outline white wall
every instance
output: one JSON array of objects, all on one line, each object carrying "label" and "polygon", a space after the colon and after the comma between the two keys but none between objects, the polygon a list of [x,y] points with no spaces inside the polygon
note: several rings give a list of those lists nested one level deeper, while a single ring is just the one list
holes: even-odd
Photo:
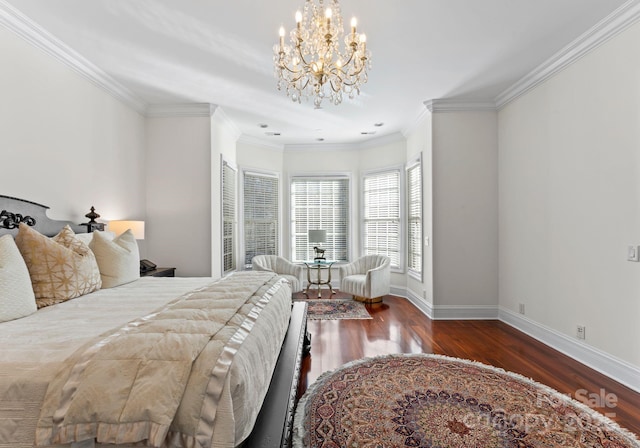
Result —
[{"label": "white wall", "polygon": [[432,157],[433,207],[433,298],[434,308],[469,307],[488,307],[496,318],[495,308],[498,304],[498,179],[497,112],[441,112],[432,114],[433,153]]},{"label": "white wall", "polygon": [[245,142],[240,139],[237,144],[237,161],[239,168],[276,173],[282,173],[284,166],[284,150],[280,148]]},{"label": "white wall", "polygon": [[405,164],[406,160],[407,145],[406,140],[401,134],[396,134],[396,139],[388,142],[384,141],[379,141],[373,140],[359,150],[359,168],[361,172],[382,169],[394,166],[401,166]]},{"label": "white wall", "polygon": [[636,366],[640,365],[640,264],[626,261],[626,245],[640,245],[640,52],[640,24],[635,24],[532,91],[507,105],[499,112],[500,177],[500,306],[517,313],[519,303],[525,304],[526,318],[574,339],[577,325],[586,325],[586,343]]},{"label": "white wall", "polygon": [[146,186],[147,198],[147,220],[144,244],[147,250],[147,257],[160,266],[169,266],[176,267],[176,276],[210,276],[212,271],[211,238],[211,192],[212,174],[210,170],[211,162],[211,125],[209,117],[175,117],[170,118],[147,118],[147,182]]},{"label": "white wall", "polygon": [[431,241],[433,235],[432,216],[432,115],[426,111],[415,127],[406,136],[406,159],[409,163],[417,158],[421,158],[422,164],[422,178],[423,188],[422,192],[423,208],[422,224],[423,228],[423,239],[429,238],[429,245],[423,245],[423,263],[422,282],[410,276],[407,276],[407,289],[413,295],[422,299],[428,304],[433,305],[433,254]]},{"label": "white wall", "polygon": [[58,61],[47,55],[5,28],[0,27],[0,52],[2,59],[0,73],[0,157],[1,163],[0,194],[31,200],[49,206],[51,218],[83,222],[91,206],[95,206],[103,221],[128,217],[145,219],[144,167],[145,161],[144,145],[145,135],[144,118]]},{"label": "white wall", "polygon": [[[235,133],[223,112],[218,107],[209,122],[211,139],[210,144],[210,183],[208,187],[210,191],[209,211],[210,217],[210,231],[211,237],[210,241],[211,265],[210,275],[216,278],[221,277],[223,273],[222,256],[222,212],[221,179],[222,158],[237,169],[237,155],[236,144],[239,136]],[[237,252],[239,238],[235,238]],[[239,235],[237,226],[235,235]]]}]

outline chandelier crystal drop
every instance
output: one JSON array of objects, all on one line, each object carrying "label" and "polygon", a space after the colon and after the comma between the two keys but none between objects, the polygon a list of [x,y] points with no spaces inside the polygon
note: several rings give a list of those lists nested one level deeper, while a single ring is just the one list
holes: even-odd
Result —
[{"label": "chandelier crystal drop", "polygon": [[[303,12],[296,12],[296,27],[290,31],[290,43],[285,42],[285,29],[281,26],[279,43],[274,46],[274,61],[278,90],[286,90],[287,95],[295,102],[301,102],[302,98],[313,98],[315,108],[319,108],[326,97],[335,105],[341,104],[344,94],[351,99],[360,94],[361,85],[368,81],[368,71],[371,67],[371,53],[367,50],[366,35],[357,32],[356,18],[352,19],[350,32],[343,39],[344,31],[342,17],[338,0],[328,0],[326,8],[322,0],[306,0]],[[344,49],[341,50],[341,43],[344,39]]]}]

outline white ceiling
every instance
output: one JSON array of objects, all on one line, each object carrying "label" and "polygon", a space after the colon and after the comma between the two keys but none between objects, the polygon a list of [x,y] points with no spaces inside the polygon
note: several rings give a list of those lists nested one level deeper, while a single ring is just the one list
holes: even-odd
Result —
[{"label": "white ceiling", "polygon": [[[372,53],[373,67],[359,97],[351,102],[347,97],[339,107],[326,103],[322,110],[314,110],[312,102],[294,103],[276,88],[272,58],[272,47],[278,39],[278,29],[282,24],[289,30],[294,23],[294,12],[303,7],[303,1],[213,0],[7,0],[10,4],[150,104],[189,103],[210,103],[220,106],[244,136],[255,137],[277,145],[317,144],[320,137],[327,144],[355,143],[373,138],[360,132],[376,131],[374,138],[400,132],[413,125],[424,109],[424,101],[440,98],[463,98],[469,100],[491,100],[622,5],[626,0],[343,0],[341,6],[346,24],[352,16],[357,16],[359,31],[367,33],[367,44]],[[267,137],[264,132],[280,132],[280,137]],[[270,125],[265,129],[258,127],[262,123]]]}]

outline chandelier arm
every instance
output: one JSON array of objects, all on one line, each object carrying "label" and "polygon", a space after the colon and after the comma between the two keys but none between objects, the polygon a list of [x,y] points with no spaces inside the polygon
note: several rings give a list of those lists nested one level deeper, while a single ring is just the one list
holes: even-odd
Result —
[{"label": "chandelier arm", "polygon": [[343,66],[345,67],[351,64],[351,63],[354,59],[354,56],[355,52],[351,52],[348,59],[346,62],[344,62]]},{"label": "chandelier arm", "polygon": [[356,86],[359,84],[360,84],[358,75],[362,72],[362,70],[357,73],[356,73],[351,77],[355,76],[356,78],[356,80],[351,82],[347,81],[343,81],[343,84],[350,87]]},{"label": "chandelier arm", "polygon": [[366,70],[366,57],[361,67],[356,71],[352,73],[347,75],[347,76],[352,77],[360,75],[362,72]]},{"label": "chandelier arm", "polygon": [[[285,69],[287,71],[293,74],[303,73],[302,74],[301,76],[304,75],[304,71],[302,70],[293,70],[289,68],[286,64],[281,65],[281,69]],[[299,79],[298,77],[296,80]]]},{"label": "chandelier arm", "polygon": [[304,66],[308,66],[309,64],[305,58],[303,53],[301,49],[301,45],[302,41],[300,40],[298,44],[297,44],[295,48],[296,48],[298,55],[300,58]]},{"label": "chandelier arm", "polygon": [[331,79],[329,83],[330,85],[332,90],[336,93],[340,92],[341,90],[340,88],[336,88],[334,85],[333,79],[332,81]]},{"label": "chandelier arm", "polygon": [[[304,78],[306,78],[303,72],[300,76],[294,77],[292,79],[288,80],[290,85],[294,85],[299,81]],[[304,90],[309,81],[307,78],[305,85],[299,90]]]},{"label": "chandelier arm", "polygon": [[336,66],[334,66],[327,72],[337,78],[342,82],[344,78],[348,76],[348,74],[341,69]]}]

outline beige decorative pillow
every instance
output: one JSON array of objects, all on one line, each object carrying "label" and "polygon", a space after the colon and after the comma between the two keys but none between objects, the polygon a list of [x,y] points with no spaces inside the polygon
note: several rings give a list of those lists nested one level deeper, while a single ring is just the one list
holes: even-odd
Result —
[{"label": "beige decorative pillow", "polygon": [[95,233],[89,246],[96,258],[101,275],[103,288],[109,288],[133,281],[139,278],[139,251],[137,242],[131,230],[128,230],[112,240],[103,232]]},{"label": "beige decorative pillow", "polygon": [[26,263],[35,295],[38,308],[55,304],[95,291],[101,287],[101,279],[96,259],[87,245],[76,238],[74,232],[68,225],[57,235],[50,239],[24,224],[20,224],[19,231],[16,237],[16,243]]},{"label": "beige decorative pillow", "polygon": [[0,236],[0,322],[3,322],[19,318],[24,317],[36,311],[37,307],[27,267],[11,235]]}]

